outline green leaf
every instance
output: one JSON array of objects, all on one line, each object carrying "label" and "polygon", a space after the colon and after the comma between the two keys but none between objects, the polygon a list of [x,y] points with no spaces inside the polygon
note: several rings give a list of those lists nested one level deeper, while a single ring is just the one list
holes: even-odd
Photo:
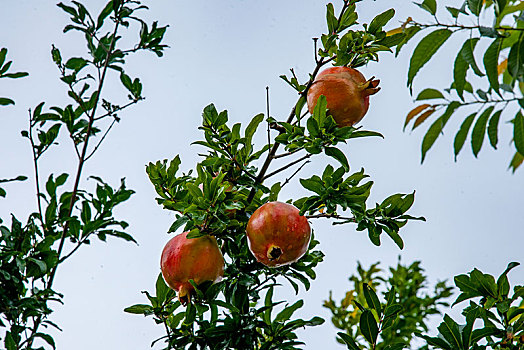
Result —
[{"label": "green leaf", "polygon": [[159,273],[156,283],[156,296],[159,303],[159,304],[163,304],[166,300],[167,295],[170,289],[165,282],[163,278],[162,273]]},{"label": "green leaf", "polygon": [[124,73],[122,72],[120,76],[120,79],[122,83],[126,89],[131,92],[133,91],[133,84],[130,77]]},{"label": "green leaf", "polygon": [[87,224],[91,219],[91,208],[88,201],[83,201],[82,204],[81,219],[84,224]]},{"label": "green leaf", "polygon": [[55,342],[53,338],[50,335],[38,332],[39,333],[35,333],[35,337],[41,338],[42,339],[50,345],[51,345],[53,349],[56,349]]},{"label": "green leaf", "polygon": [[10,332],[6,332],[6,334],[4,338],[4,344],[6,348],[6,350],[18,350],[19,348],[14,339],[13,338],[12,334]]},{"label": "green leaf", "polygon": [[397,315],[403,308],[400,304],[392,304],[386,307],[384,317],[387,318]]},{"label": "green leaf", "polygon": [[495,92],[500,95],[500,88],[498,74],[498,61],[501,48],[503,43],[503,39],[499,38],[492,42],[484,54],[483,61],[486,72],[487,77],[491,87]]},{"label": "green leaf", "polygon": [[460,98],[464,101],[463,93],[466,82],[467,71],[469,66],[462,54],[462,49],[457,55],[454,64],[454,68],[453,72],[455,89]]},{"label": "green leaf", "polygon": [[303,108],[306,104],[307,100],[304,96],[301,96],[298,101],[295,107],[295,115],[298,121],[300,126],[300,122],[301,112]]},{"label": "green leaf", "polygon": [[185,314],[185,319],[183,323],[186,325],[190,325],[194,323],[196,318],[196,308],[194,304],[193,303],[189,303],[187,306]]},{"label": "green leaf", "polygon": [[446,7],[446,8],[450,14],[451,14],[453,18],[457,18],[458,17],[460,13],[467,14],[464,10],[447,6]]},{"label": "green leaf", "polygon": [[2,67],[5,60],[5,56],[6,57],[8,51],[7,48],[3,48],[1,49],[0,50],[0,67]]},{"label": "green leaf", "polygon": [[170,227],[168,231],[168,233],[174,232],[184,225],[188,222],[190,221],[189,217],[185,216],[186,215],[182,216],[177,215],[176,219]]},{"label": "green leaf", "polygon": [[448,106],[444,114],[440,117],[431,125],[423,139],[422,144],[422,157],[421,164],[424,161],[426,154],[433,145],[436,140],[442,131],[450,117],[453,113],[460,105],[460,103],[456,101],[452,101]]},{"label": "green leaf", "polygon": [[27,260],[33,263],[37,266],[41,273],[45,273],[47,271],[47,267],[46,263],[38,259],[30,257],[28,257]]},{"label": "green leaf", "polygon": [[274,321],[277,322],[281,322],[289,320],[289,319],[293,314],[296,310],[302,307],[304,303],[301,299],[296,302],[290,306],[286,306],[282,311],[277,314]]},{"label": "green leaf", "polygon": [[404,243],[400,235],[399,235],[397,230],[394,230],[388,227],[384,227],[384,229],[386,232],[386,233],[395,243],[401,250],[404,248]]},{"label": "green leaf", "polygon": [[487,131],[490,143],[494,149],[498,148],[496,147],[498,142],[498,126],[502,110],[499,110],[493,114],[488,123]]},{"label": "green leaf", "polygon": [[481,11],[483,2],[482,0],[467,0],[467,4],[469,8],[474,15],[478,17]]},{"label": "green leaf", "polygon": [[246,128],[245,133],[246,141],[247,143],[251,143],[252,138],[256,131],[259,125],[263,120],[264,119],[264,115],[265,114],[262,113],[255,115]]},{"label": "green leaf", "polygon": [[502,13],[504,9],[507,4],[507,0],[496,0],[494,1],[493,1],[495,8],[496,15],[498,16]]},{"label": "green leaf", "polygon": [[316,138],[320,136],[320,131],[318,123],[313,117],[309,117],[307,121],[307,128],[311,136]]},{"label": "green leaf", "polygon": [[378,332],[378,328],[377,323],[373,314],[370,310],[365,310],[361,315],[359,323],[360,327],[360,331],[361,331],[363,335],[369,343],[374,344],[376,343]]},{"label": "green leaf", "polygon": [[299,180],[302,186],[307,189],[318,194],[322,194],[325,190],[324,186],[323,186],[321,181],[320,181],[314,177],[315,178],[307,179],[301,179]]},{"label": "green leaf", "polygon": [[486,132],[486,128],[488,120],[490,116],[494,109],[494,105],[488,108],[480,115],[475,124],[472,131],[471,140],[472,150],[476,158],[481,148]]},{"label": "green leaf", "polygon": [[437,5],[436,0],[425,0],[420,4],[416,3],[416,5],[429,12],[430,14],[435,15],[437,10]]},{"label": "green leaf", "polygon": [[410,60],[408,75],[408,80],[407,84],[411,92],[413,80],[416,75],[419,71],[430,59],[438,50],[450,36],[453,33],[447,29],[439,29],[432,32],[421,40],[416,47]]},{"label": "green leaf", "polygon": [[524,154],[524,118],[521,112],[519,111],[516,115],[514,120],[514,124],[513,137],[515,146],[517,150],[520,154]]},{"label": "green leaf", "polygon": [[152,306],[144,304],[137,304],[132,306],[131,306],[124,309],[124,313],[125,312],[133,314],[142,314],[147,315],[152,313],[154,311],[153,310]]},{"label": "green leaf", "polygon": [[518,41],[513,44],[508,55],[507,70],[512,77],[516,78],[522,73],[523,67],[524,43],[524,35],[521,31]]},{"label": "green leaf", "polygon": [[471,342],[472,344],[477,342],[482,339],[490,336],[499,335],[503,332],[497,328],[493,326],[486,326],[483,328],[477,329],[472,332],[471,338]]},{"label": "green leaf", "polygon": [[0,105],[6,106],[7,105],[15,105],[15,102],[11,99],[3,97],[0,97]]},{"label": "green leaf", "polygon": [[346,157],[343,152],[339,149],[335,147],[325,147],[325,154],[339,161],[344,168],[347,173],[349,170],[349,164]]},{"label": "green leaf", "polygon": [[26,72],[19,72],[15,73],[11,73],[5,74],[1,77],[7,78],[11,78],[14,79],[24,77],[30,75]]},{"label": "green leaf", "polygon": [[455,161],[464,144],[472,124],[476,115],[476,112],[470,115],[464,120],[459,129],[455,137],[454,142],[454,151]]},{"label": "green leaf", "polygon": [[387,24],[395,14],[395,10],[393,9],[388,9],[388,10],[376,16],[371,22],[368,27],[368,32],[374,34],[379,31],[382,30],[383,26]]},{"label": "green leaf", "polygon": [[271,186],[270,193],[268,200],[269,201],[276,201],[280,192],[281,188],[281,184],[280,182],[276,182]]},{"label": "green leaf", "polygon": [[51,49],[52,58],[56,65],[61,66],[62,60],[61,54],[59,50],[53,44],[52,46],[52,51]]},{"label": "green leaf", "polygon": [[201,237],[206,235],[205,233],[199,232],[201,231],[197,228],[195,228],[191,230],[186,236],[187,239],[192,239]]},{"label": "green leaf", "polygon": [[438,90],[430,88],[427,88],[420,92],[416,99],[418,101],[422,100],[437,99],[443,99],[444,95]]},{"label": "green leaf", "polygon": [[328,3],[327,5],[326,18],[328,29],[329,34],[334,34],[337,30],[338,25],[338,21],[334,13],[334,8],[332,3]]},{"label": "green leaf", "polygon": [[234,313],[240,313],[240,310],[235,306],[231,304],[218,299],[210,301],[209,301],[210,303],[215,304],[222,307],[227,309]]},{"label": "green leaf", "polygon": [[86,66],[88,62],[84,59],[80,57],[73,57],[68,60],[65,65],[66,68],[74,70],[76,72],[80,71],[82,68]]},{"label": "green leaf", "polygon": [[360,350],[360,348],[359,347],[351,336],[347,334],[342,332],[337,332],[338,336],[342,339],[347,346],[348,349],[353,350]]},{"label": "green leaf", "polygon": [[451,344],[454,349],[462,349],[462,340],[458,324],[445,313],[444,319],[444,323],[443,321],[438,328],[439,331],[446,340]]},{"label": "green leaf", "polygon": [[272,285],[267,291],[265,298],[264,306],[268,308],[263,312],[263,319],[266,324],[270,325],[271,323],[271,314],[273,307],[272,297],[273,297],[274,288]]},{"label": "green leaf", "polygon": [[466,40],[463,45],[461,49],[461,53],[463,57],[466,61],[472,68],[476,75],[480,76],[481,77],[485,75],[480,71],[480,70],[476,63],[474,55],[474,51],[475,47],[479,40],[479,38],[471,38],[467,40]]},{"label": "green leaf", "polygon": [[370,287],[368,283],[363,283],[363,288],[364,296],[369,307],[377,311],[378,315],[380,316],[382,312],[380,302],[374,290]]},{"label": "green leaf", "polygon": [[443,339],[438,337],[430,337],[425,335],[419,334],[417,334],[417,336],[423,338],[428,344],[441,349],[448,350],[457,350],[453,348]]},{"label": "green leaf", "polygon": [[110,15],[113,10],[113,1],[111,0],[106,5],[99,15],[97,19],[97,29],[99,29],[101,28],[103,24],[105,19]]}]

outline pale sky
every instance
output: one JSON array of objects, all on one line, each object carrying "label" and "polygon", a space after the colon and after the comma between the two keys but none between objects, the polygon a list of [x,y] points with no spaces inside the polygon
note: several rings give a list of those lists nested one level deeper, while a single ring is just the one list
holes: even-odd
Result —
[{"label": "pale sky", "polygon": [[[140,242],[138,246],[113,238],[107,243],[94,241],[59,268],[54,288],[65,295],[65,305],[55,305],[51,319],[61,326],[64,332],[53,332],[58,349],[149,349],[152,341],[164,333],[150,318],[123,313],[125,307],[147,301],[141,290],[153,290],[159,267],[160,251],[171,236],[166,233],[174,216],[156,204],[154,190],[145,173],[145,164],[180,154],[184,171],[192,168],[202,148],[189,145],[200,136],[199,126],[202,109],[212,101],[219,110],[228,109],[231,121],[247,123],[254,115],[265,111],[265,87],[270,86],[271,114],[278,119],[285,119],[297,96],[279,77],[293,67],[303,82],[314,66],[312,39],[325,31],[325,2],[309,0],[265,1],[230,0],[214,1],[158,1],[147,1],[150,8],[145,17],[170,26],[164,41],[171,47],[162,59],[143,53],[128,60],[127,71],[130,76],[142,78],[146,100],[120,114],[122,120],[111,133],[97,154],[87,165],[82,180],[84,186],[93,186],[87,175],[98,175],[116,187],[123,176],[136,194],[116,211],[116,218],[130,222],[129,232]],[[306,306],[296,314],[307,319],[319,314],[326,319],[326,324],[299,332],[299,338],[307,343],[305,349],[343,349],[335,341],[336,330],[329,321],[330,312],[321,306],[331,290],[337,302],[350,287],[347,277],[355,272],[357,259],[365,266],[380,260],[384,268],[395,264],[399,255],[406,264],[419,259],[433,283],[476,268],[498,276],[510,261],[524,262],[522,233],[524,200],[523,169],[512,175],[507,166],[512,156],[511,127],[501,122],[499,150],[495,151],[485,142],[477,160],[473,157],[468,139],[457,164],[453,160],[452,141],[463,117],[454,116],[424,163],[420,166],[420,145],[422,136],[429,124],[412,133],[402,132],[405,115],[414,105],[405,85],[412,42],[396,60],[392,54],[382,54],[380,63],[371,63],[360,70],[366,77],[375,76],[381,79],[382,90],[371,98],[371,108],[361,124],[365,129],[379,131],[386,139],[358,139],[342,147],[354,172],[363,167],[374,182],[369,207],[393,193],[417,192],[410,214],[426,216],[427,222],[411,222],[400,233],[406,244],[402,252],[385,236],[381,247],[375,247],[364,232],[357,232],[352,225],[332,227],[327,221],[313,221],[312,226],[326,256],[309,291],[299,293]],[[16,106],[0,108],[0,179],[32,174],[31,148],[19,132],[27,126],[27,110],[46,100],[48,106],[67,104],[65,88],[50,57],[51,44],[60,47],[63,57],[76,56],[84,52],[83,39],[76,33],[61,34],[69,19],[52,1],[2,0],[0,18],[0,46],[9,48],[8,58],[14,61],[13,70],[29,71],[30,77],[18,80],[0,80],[0,95],[14,98]],[[452,61],[462,41],[453,40],[447,43],[415,80],[414,92],[429,87],[446,88],[452,78]],[[7,223],[12,212],[22,221],[36,206],[32,181],[8,185],[8,198],[0,201],[0,215]],[[395,27],[409,16],[429,20],[419,8],[404,0],[365,0],[358,6],[361,24],[391,6],[398,10],[388,28]],[[70,171],[76,166],[69,140],[62,138],[62,146],[50,152],[41,164],[41,173]],[[309,177],[332,160],[318,157],[301,172],[301,177]],[[281,193],[281,201],[305,195],[295,181]],[[119,79],[114,76],[104,90],[111,95],[122,99]],[[286,283],[276,296],[292,303],[297,297]],[[509,274],[512,285],[524,282],[524,267],[518,267]],[[95,14],[104,5],[103,0],[86,1]],[[450,314],[462,322],[457,306]],[[260,145],[266,135],[259,133],[257,139]],[[463,1],[447,1],[456,5]]]}]

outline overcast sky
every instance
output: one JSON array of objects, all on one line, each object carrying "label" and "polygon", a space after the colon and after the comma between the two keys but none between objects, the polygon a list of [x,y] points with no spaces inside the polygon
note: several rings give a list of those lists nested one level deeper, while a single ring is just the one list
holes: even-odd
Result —
[{"label": "overcast sky", "polygon": [[[164,332],[150,319],[123,313],[126,306],[147,301],[140,291],[153,289],[159,269],[160,252],[170,236],[166,233],[173,219],[173,215],[156,204],[154,191],[145,174],[146,163],[180,154],[184,171],[192,168],[198,158],[199,147],[189,145],[201,135],[198,130],[202,109],[213,101],[219,110],[228,109],[231,121],[248,122],[254,115],[265,111],[265,87],[270,86],[271,115],[284,120],[296,99],[296,94],[278,76],[293,67],[303,81],[314,67],[312,39],[325,31],[325,2],[316,0],[258,1],[225,0],[217,1],[156,1],[146,2],[151,7],[146,18],[171,25],[164,39],[170,47],[162,59],[143,53],[128,60],[127,74],[140,77],[144,85],[145,101],[121,114],[122,119],[97,154],[86,166],[82,186],[93,186],[87,175],[98,175],[116,187],[123,176],[136,194],[116,211],[117,218],[127,220],[139,246],[113,239],[106,243],[94,241],[59,268],[55,289],[65,294],[65,306],[56,305],[52,318],[64,331],[54,333],[58,349],[145,349]],[[375,183],[368,205],[372,206],[390,194],[417,191],[411,214],[426,216],[427,222],[412,222],[400,232],[406,244],[402,252],[385,236],[381,247],[374,247],[365,234],[350,225],[333,227],[326,221],[314,221],[312,225],[326,255],[309,292],[300,294],[306,305],[298,314],[305,319],[319,314],[328,320],[324,325],[299,332],[306,344],[305,349],[336,348],[336,330],[329,321],[330,313],[320,305],[332,289],[336,301],[351,287],[346,278],[354,272],[358,260],[365,266],[380,260],[385,268],[396,263],[399,254],[405,264],[420,259],[432,283],[477,268],[498,276],[510,261],[523,261],[524,192],[522,168],[513,175],[506,169],[512,154],[510,126],[501,122],[499,150],[493,151],[486,142],[477,160],[473,157],[468,140],[457,164],[453,161],[452,140],[463,118],[454,116],[424,164],[420,166],[420,145],[425,126],[411,134],[401,130],[406,113],[413,108],[413,100],[405,86],[411,43],[396,60],[393,55],[383,54],[379,63],[371,63],[361,70],[366,77],[375,76],[381,79],[382,91],[371,98],[371,108],[361,124],[364,128],[381,132],[386,139],[356,139],[343,148],[354,171],[363,167]],[[61,34],[69,19],[52,1],[0,0],[0,46],[9,48],[8,58],[14,60],[13,69],[28,71],[31,75],[23,80],[0,80],[0,95],[15,98],[16,106],[0,108],[0,179],[32,174],[30,146],[19,134],[27,126],[27,110],[46,100],[47,106],[67,104],[66,90],[50,57],[51,44],[60,47],[63,57],[76,56],[84,52],[83,39],[76,33]],[[414,92],[429,87],[447,87],[452,77],[451,59],[458,50],[459,41],[450,41],[415,80]],[[358,6],[361,24],[391,6],[398,11],[388,28],[395,27],[409,16],[427,19],[418,7],[405,0],[365,0]],[[0,215],[6,222],[11,212],[23,219],[36,207],[32,181],[8,185],[8,200],[0,200]],[[49,153],[42,163],[42,173],[73,171],[74,157],[67,139],[62,138],[62,147]],[[301,177],[308,177],[332,161],[319,157],[303,170]],[[281,193],[281,201],[303,195],[295,182]],[[116,78],[104,88],[111,96],[122,97],[120,83]],[[524,281],[524,267],[518,267],[509,275],[513,285]],[[287,284],[277,295],[291,302],[297,298]],[[103,7],[103,1],[89,0],[89,8],[95,13]],[[461,5],[462,1],[450,1],[445,4]],[[257,141],[264,142],[262,132]]]}]

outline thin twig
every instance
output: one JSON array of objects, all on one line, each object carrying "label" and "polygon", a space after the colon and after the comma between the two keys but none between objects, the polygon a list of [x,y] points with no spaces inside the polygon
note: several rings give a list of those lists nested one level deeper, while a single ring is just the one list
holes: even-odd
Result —
[{"label": "thin twig", "polygon": [[295,150],[288,152],[279,154],[274,156],[273,159],[277,159],[289,156],[294,154],[300,151],[302,149],[295,149]]},{"label": "thin twig", "polygon": [[290,182],[293,177],[301,171],[304,166],[311,162],[310,160],[306,160],[291,176],[287,178],[281,186],[281,188],[282,188]]},{"label": "thin twig", "polygon": [[[412,24],[423,28],[436,27],[441,27],[450,29],[465,30],[473,30],[477,29],[480,30],[481,25],[473,26],[469,26],[457,24],[448,24],[437,22],[438,23],[426,24],[419,23],[415,21],[411,21]],[[524,28],[517,28],[502,26],[496,26],[498,27],[493,27],[492,29],[504,31],[524,31]]]},{"label": "thin twig", "polygon": [[294,161],[289,163],[282,167],[266,175],[262,180],[264,180],[279,173],[296,164],[300,162],[313,156],[314,155],[310,153]]},{"label": "thin twig", "polygon": [[[270,117],[270,113],[269,96],[269,86],[266,86],[266,106],[267,112],[266,110],[267,120],[267,130],[268,146],[270,149],[271,145],[271,140],[270,123],[269,119]],[[269,157],[269,152],[268,155]]]},{"label": "thin twig", "polygon": [[356,222],[356,219],[353,217],[344,217],[337,214],[325,214],[321,213],[321,214],[308,215],[305,217],[309,219],[324,218],[332,218],[341,220],[345,220],[349,221]]},{"label": "thin twig", "polygon": [[[507,103],[520,100],[521,99],[516,97],[514,98],[509,99],[493,100],[477,100],[463,103],[462,102],[460,107],[468,105],[479,104],[501,103]],[[440,103],[439,104],[435,104],[432,106],[447,106],[451,103]],[[456,101],[451,101],[454,102]]]},{"label": "thin twig", "polygon": [[35,175],[35,181],[37,194],[37,202],[40,219],[44,233],[45,233],[43,213],[42,208],[41,201],[39,180],[38,161],[38,157],[35,150],[35,145],[33,140],[32,129],[32,121],[31,110],[29,110],[29,138],[32,149],[34,169]]},{"label": "thin twig", "polygon": [[94,118],[95,121],[97,121],[106,117],[113,115],[113,114],[122,110],[129,107],[130,106],[139,102],[142,99],[134,99],[125,105],[120,107],[120,106],[116,108],[112,111],[108,112],[104,114]]},{"label": "thin twig", "polygon": [[100,146],[106,137],[113,126],[117,120],[115,119],[114,118],[112,122],[102,137],[94,148],[91,152],[85,159],[85,161],[89,160],[94,154]]}]

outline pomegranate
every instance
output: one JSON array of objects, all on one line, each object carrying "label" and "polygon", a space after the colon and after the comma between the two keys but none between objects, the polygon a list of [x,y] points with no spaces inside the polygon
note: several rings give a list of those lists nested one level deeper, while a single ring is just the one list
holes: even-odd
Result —
[{"label": "pomegranate", "polygon": [[253,213],[248,222],[246,231],[250,251],[255,256],[256,260],[269,267],[276,267],[286,265],[295,262],[304,255],[307,250],[311,236],[311,229],[306,217],[299,215],[299,210],[291,204],[279,202],[270,202],[261,206]]},{"label": "pomegranate", "polygon": [[358,70],[348,67],[331,67],[319,73],[307,93],[307,101],[309,112],[312,113],[319,97],[325,95],[327,102],[327,108],[339,127],[354,125],[362,119],[366,113],[369,107],[369,96],[377,93],[380,89],[378,85],[380,81],[373,78],[366,80]]},{"label": "pomegranate", "polygon": [[167,243],[162,252],[161,259],[161,269],[164,279],[168,285],[178,293],[178,297],[181,303],[185,305],[190,301],[192,292],[195,290],[188,280],[193,279],[196,284],[208,281],[218,282],[222,278],[224,271],[224,260],[220,249],[215,238],[208,235],[191,239],[187,238],[188,231],[174,237]]}]

